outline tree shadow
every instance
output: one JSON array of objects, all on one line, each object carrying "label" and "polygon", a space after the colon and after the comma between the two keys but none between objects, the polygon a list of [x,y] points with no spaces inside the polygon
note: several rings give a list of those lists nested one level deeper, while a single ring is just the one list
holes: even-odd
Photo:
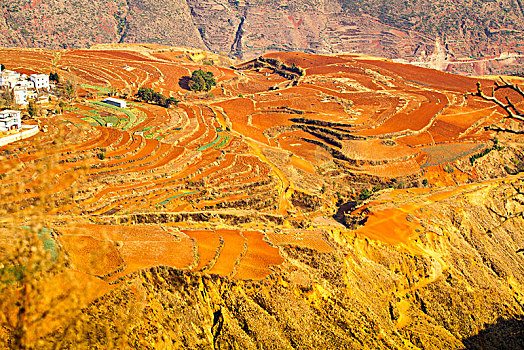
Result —
[{"label": "tree shadow", "polygon": [[352,212],[356,207],[358,203],[357,201],[348,201],[350,202],[343,203],[339,208],[333,217],[336,221],[344,225],[345,225],[345,221],[344,216],[345,213]]},{"label": "tree shadow", "polygon": [[524,349],[524,316],[517,316],[517,318],[505,319],[501,317],[493,324],[486,325],[484,329],[477,334],[463,340],[464,347],[469,350],[482,350],[495,349],[499,350],[508,349]]},{"label": "tree shadow", "polygon": [[190,91],[189,85],[190,77],[188,76],[183,76],[179,79],[178,83],[181,88],[186,90]]}]

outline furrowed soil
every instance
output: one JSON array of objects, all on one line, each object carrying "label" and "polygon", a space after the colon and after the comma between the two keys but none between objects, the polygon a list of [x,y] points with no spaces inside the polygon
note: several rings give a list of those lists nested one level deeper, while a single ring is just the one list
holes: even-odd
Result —
[{"label": "furrowed soil", "polygon": [[[485,127],[504,122],[504,112],[481,100],[463,97],[465,91],[474,91],[477,80],[438,71],[357,55],[318,55],[294,52],[273,53],[239,64],[214,54],[181,48],[129,44],[100,47],[89,50],[50,50],[0,49],[0,60],[10,69],[57,73],[78,86],[77,95],[60,114],[51,103],[32,122],[40,125],[41,132],[31,138],[0,147],[0,207],[23,218],[25,211],[38,203],[53,240],[67,258],[67,272],[91,293],[77,319],[83,330],[74,336],[67,332],[68,318],[36,332],[41,348],[53,347],[58,341],[101,349],[119,336],[128,348],[210,348],[275,349],[308,348],[410,349],[519,348],[524,346],[519,335],[524,315],[524,257],[518,250],[524,248],[522,138],[517,134],[498,134]],[[214,73],[218,85],[209,92],[195,93],[186,89],[190,72],[200,68]],[[181,101],[168,109],[136,100],[132,94],[140,87],[149,87]],[[129,108],[117,108],[100,102],[110,90],[126,98]],[[7,222],[2,221],[0,240],[2,251],[12,244]],[[117,315],[134,315],[124,322]],[[483,79],[482,86],[492,86],[492,81]],[[99,326],[119,331],[100,332]]]}]

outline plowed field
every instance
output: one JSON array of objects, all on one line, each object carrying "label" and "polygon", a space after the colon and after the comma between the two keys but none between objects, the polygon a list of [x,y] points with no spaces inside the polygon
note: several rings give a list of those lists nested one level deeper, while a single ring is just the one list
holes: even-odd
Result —
[{"label": "plowed field", "polygon": [[[310,226],[312,218],[325,216],[328,223],[342,201],[357,198],[360,184],[397,184],[418,179],[438,179],[445,164],[469,157],[483,148],[493,135],[483,128],[502,118],[501,112],[486,103],[462,97],[465,91],[474,91],[476,80],[382,60],[370,60],[354,56],[326,56],[297,53],[272,53],[265,56],[281,63],[277,66],[256,67],[250,62],[236,66],[198,65],[177,50],[163,51],[144,47],[134,50],[129,46],[121,50],[65,50],[60,52],[24,50],[0,50],[0,60],[10,69],[47,73],[58,72],[59,76],[76,84],[79,95],[68,103],[63,114],[52,114],[38,119],[43,131],[33,138],[0,147],[1,205],[20,209],[44,197],[44,212],[53,224],[74,217],[75,225],[56,224],[57,238],[70,257],[71,268],[113,283],[138,270],[161,265],[242,279],[263,279],[283,262],[282,247],[300,247],[330,253],[334,243],[327,238],[330,228]],[[380,207],[376,203],[366,206],[368,219],[356,233],[391,244],[405,244],[421,227],[410,217],[419,207]],[[169,109],[135,100],[132,94],[140,87],[149,87],[181,101]],[[198,68],[214,73],[218,85],[208,92],[196,93],[187,90],[187,78]],[[119,108],[100,102],[110,90],[128,99],[128,108]],[[464,182],[475,180],[475,171],[454,178]],[[305,72],[297,75],[297,66]]]}]

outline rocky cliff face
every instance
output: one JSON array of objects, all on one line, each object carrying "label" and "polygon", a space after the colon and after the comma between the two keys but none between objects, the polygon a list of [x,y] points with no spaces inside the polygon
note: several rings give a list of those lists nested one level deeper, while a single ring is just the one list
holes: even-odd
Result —
[{"label": "rocky cliff face", "polygon": [[[494,180],[478,184],[447,188],[437,196],[413,195],[403,203],[417,207],[405,220],[420,225],[415,234],[403,243],[392,245],[335,230],[325,232],[333,249],[330,253],[289,245],[278,247],[286,262],[274,269],[274,273],[259,282],[240,281],[159,267],[132,276],[126,285],[101,299],[88,310],[85,325],[88,334],[99,334],[84,340],[92,345],[108,343],[113,333],[104,334],[97,325],[111,321],[115,330],[119,319],[108,319],[108,315],[136,313],[140,315],[126,331],[127,341],[142,348],[267,349],[317,348],[432,349],[516,349],[524,346],[521,336],[524,295],[524,257],[515,251],[524,246],[523,236],[524,222],[522,218],[524,181],[519,176],[504,180]],[[399,190],[385,192],[372,200],[376,203],[386,199],[389,203]],[[398,225],[392,217],[385,224],[393,230]],[[371,212],[384,209],[377,205],[370,208]]]},{"label": "rocky cliff face", "polygon": [[398,1],[385,5],[378,1],[326,0],[304,1],[300,0],[272,1],[249,0],[235,1],[154,0],[104,1],[55,2],[7,0],[0,5],[4,15],[0,18],[0,45],[9,46],[59,48],[83,48],[99,43],[139,43],[143,42],[203,48],[219,53],[244,59],[253,58],[268,51],[289,50],[322,53],[353,52],[417,62],[422,65],[455,72],[481,74],[517,73],[523,60],[521,47],[524,15],[521,1],[474,2],[469,0],[453,2],[418,0],[410,3]]}]

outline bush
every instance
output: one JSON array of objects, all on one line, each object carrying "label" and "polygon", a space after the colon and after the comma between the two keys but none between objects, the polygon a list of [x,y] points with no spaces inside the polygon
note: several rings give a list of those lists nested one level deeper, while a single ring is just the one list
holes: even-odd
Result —
[{"label": "bush", "polygon": [[77,90],[76,85],[69,81],[66,81],[63,85],[59,90],[59,95],[64,98],[68,99],[70,101],[76,98],[77,94]]},{"label": "bush", "polygon": [[500,151],[504,149],[504,146],[500,146],[497,138],[494,138],[493,142],[493,146],[484,150],[483,151],[478,153],[471,156],[470,157],[470,163],[473,165],[476,160],[487,155],[488,154],[492,151],[495,150]]},{"label": "bush", "polygon": [[454,167],[452,165],[448,164],[445,165],[443,170],[448,173],[453,173],[454,171]]}]

